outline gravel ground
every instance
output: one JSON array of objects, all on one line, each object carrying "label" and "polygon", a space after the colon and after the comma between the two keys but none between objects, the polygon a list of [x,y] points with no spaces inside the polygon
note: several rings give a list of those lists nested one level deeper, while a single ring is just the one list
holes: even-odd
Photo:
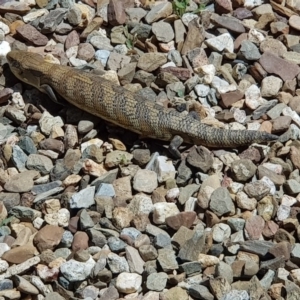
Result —
[{"label": "gravel ground", "polygon": [[[122,299],[145,300],[240,300],[299,299],[300,291],[300,115],[300,6],[297,1],[229,0],[206,1],[92,0],[25,0],[19,1],[1,0],[0,5],[0,258],[0,299],[89,299],[111,300]],[[185,115],[192,111],[198,115],[203,123],[219,128],[266,131],[280,136],[280,140],[268,145],[255,144],[237,149],[209,149],[202,146],[183,146],[181,160],[172,160],[165,143],[154,140],[139,140],[137,135],[107,123],[72,106],[55,104],[46,95],[16,79],[9,70],[5,55],[11,50],[24,50],[42,54],[46,61],[56,64],[69,65],[108,79],[141,96]]]}]

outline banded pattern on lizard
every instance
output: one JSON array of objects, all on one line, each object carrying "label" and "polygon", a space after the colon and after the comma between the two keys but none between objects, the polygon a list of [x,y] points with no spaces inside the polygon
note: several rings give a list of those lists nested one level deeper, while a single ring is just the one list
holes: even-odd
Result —
[{"label": "banded pattern on lizard", "polygon": [[83,110],[126,129],[137,133],[144,137],[170,141],[170,150],[173,155],[181,157],[177,149],[182,142],[211,147],[235,147],[257,143],[277,140],[278,136],[265,132],[246,130],[229,130],[213,128],[200,122],[189,115],[185,116],[174,110],[167,109],[156,103],[143,98],[97,75],[66,66],[62,66],[45,62],[42,56],[38,54],[22,51],[11,51],[7,56],[8,63],[14,75],[22,81],[31,85],[43,92],[49,95],[51,99],[56,100],[55,92],[70,103]]}]

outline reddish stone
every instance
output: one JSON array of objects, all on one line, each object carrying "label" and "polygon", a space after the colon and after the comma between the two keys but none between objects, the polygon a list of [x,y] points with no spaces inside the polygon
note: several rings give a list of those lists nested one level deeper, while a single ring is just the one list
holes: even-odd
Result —
[{"label": "reddish stone", "polygon": [[218,14],[226,14],[232,12],[233,8],[232,9],[232,4],[231,0],[216,0],[215,3],[215,12]]},{"label": "reddish stone", "polygon": [[84,250],[88,248],[89,237],[88,236],[85,232],[79,231],[77,231],[74,236],[74,238],[72,242],[72,250],[76,252],[82,250]]},{"label": "reddish stone", "polygon": [[35,46],[45,46],[48,42],[48,38],[44,35],[39,32],[36,28],[29,24],[25,24],[27,25],[19,26],[16,30],[17,32],[22,38],[31,43]]},{"label": "reddish stone", "polygon": [[182,226],[186,226],[184,227],[190,228],[193,224],[196,218],[196,213],[193,211],[188,211],[186,212],[182,212],[176,215],[169,217],[166,218],[166,224],[170,227],[176,230],[177,230]]},{"label": "reddish stone", "polygon": [[265,223],[264,219],[260,216],[253,216],[246,220],[245,228],[249,236],[249,239],[254,240],[259,240],[260,238],[265,225]]},{"label": "reddish stone", "polygon": [[266,52],[260,57],[259,62],[266,71],[271,74],[275,74],[282,78],[284,81],[293,79],[298,75],[300,71],[300,67],[297,65],[293,63],[283,59],[275,55],[270,52]]},{"label": "reddish stone", "polygon": [[221,95],[221,105],[226,108],[233,106],[231,105],[233,104],[240,100],[244,97],[244,93],[238,90],[230,92],[222,94]]},{"label": "reddish stone", "polygon": [[108,5],[108,9],[107,13],[108,17],[108,21],[111,25],[116,26],[124,24],[126,21],[126,15],[123,1],[115,0],[110,0]]},{"label": "reddish stone", "polygon": [[65,43],[65,48],[66,50],[74,46],[78,46],[80,43],[80,41],[78,33],[77,34],[76,30],[74,30],[70,32],[67,36]]},{"label": "reddish stone", "polygon": [[64,230],[63,228],[57,226],[51,225],[47,225],[41,229],[35,236],[33,241],[35,245],[38,249],[41,252],[48,249],[53,250],[60,242],[61,241]]}]

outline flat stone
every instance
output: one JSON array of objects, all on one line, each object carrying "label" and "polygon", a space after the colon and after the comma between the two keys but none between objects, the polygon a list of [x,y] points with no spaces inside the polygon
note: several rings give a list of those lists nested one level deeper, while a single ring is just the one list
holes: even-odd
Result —
[{"label": "flat stone", "polygon": [[296,65],[281,58],[269,52],[265,52],[261,57],[259,61],[262,66],[268,73],[272,73],[277,75],[282,78],[282,80],[286,81],[287,80],[291,80],[296,77],[299,73],[300,72],[300,68]]}]

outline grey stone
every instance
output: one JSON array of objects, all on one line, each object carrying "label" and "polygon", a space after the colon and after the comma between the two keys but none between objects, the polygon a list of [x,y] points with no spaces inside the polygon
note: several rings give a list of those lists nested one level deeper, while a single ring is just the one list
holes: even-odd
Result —
[{"label": "grey stone", "polygon": [[14,164],[19,171],[20,172],[26,170],[26,163],[28,159],[28,157],[25,153],[18,145],[14,145],[12,148],[12,156],[11,158]]},{"label": "grey stone", "polygon": [[147,277],[146,286],[148,290],[160,292],[161,291],[166,287],[168,276],[166,273],[160,272],[158,273],[153,273],[151,274]]},{"label": "grey stone", "polygon": [[235,209],[234,204],[229,193],[227,189],[222,187],[220,187],[215,190],[212,193],[209,205],[210,209],[218,216],[222,216],[229,213]]},{"label": "grey stone", "polygon": [[154,246],[158,249],[163,248],[170,248],[171,246],[171,241],[170,237],[167,236],[163,234],[158,234],[158,235],[154,237],[153,242]]},{"label": "grey stone", "polygon": [[210,292],[208,288],[203,285],[197,284],[193,284],[195,285],[191,285],[188,290],[189,290],[190,297],[191,295],[194,299],[207,300],[213,300],[214,298],[214,297]]},{"label": "grey stone", "polygon": [[261,55],[256,45],[250,41],[248,40],[244,40],[246,41],[242,41],[240,51],[247,60],[254,61],[258,60],[261,56]]},{"label": "grey stone", "polygon": [[169,249],[159,249],[158,252],[158,256],[157,260],[165,273],[166,272],[172,271],[176,269],[178,269],[178,265],[174,251]]},{"label": "grey stone", "polygon": [[70,208],[88,208],[95,203],[94,197],[95,191],[95,187],[93,186],[89,187],[88,187],[74,194],[70,199]]},{"label": "grey stone", "polygon": [[205,233],[204,228],[202,224],[199,224],[194,228],[192,237],[185,242],[180,249],[178,256],[182,261],[197,261],[198,259],[199,254],[202,253],[203,248],[205,244]]},{"label": "grey stone", "polygon": [[57,187],[60,187],[62,185],[62,181],[58,180],[59,181],[53,181],[45,184],[35,185],[31,190],[31,192],[35,194],[39,194],[47,192]]},{"label": "grey stone", "polygon": [[37,149],[32,139],[28,136],[23,136],[18,143],[18,145],[27,155],[31,154],[35,154],[37,153]]},{"label": "grey stone", "polygon": [[109,237],[108,240],[108,245],[112,252],[117,253],[125,251],[127,244],[120,239],[121,238],[113,237]]},{"label": "grey stone", "polygon": [[28,156],[28,157],[26,165],[28,169],[32,170],[36,170],[40,172],[40,173],[44,175],[49,174],[52,168],[53,168],[53,164],[50,158],[47,157],[43,155],[36,154],[32,154]]},{"label": "grey stone", "polygon": [[86,210],[87,209],[83,209],[81,213],[80,214],[79,222],[81,231],[84,231],[89,228],[91,228],[95,225],[92,219]]}]

